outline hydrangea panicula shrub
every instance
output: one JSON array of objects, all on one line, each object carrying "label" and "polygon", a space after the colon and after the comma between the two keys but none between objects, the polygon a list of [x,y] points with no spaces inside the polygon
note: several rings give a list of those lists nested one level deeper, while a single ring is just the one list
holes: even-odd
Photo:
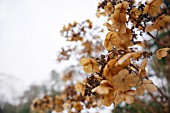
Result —
[{"label": "hydrangea panicula shrub", "polygon": [[[71,113],[74,107],[74,112],[80,112],[84,107],[88,108],[93,107],[93,108],[103,106],[109,106],[113,103],[115,107],[122,102],[129,104],[134,103],[137,96],[141,96],[146,92],[144,91],[153,92],[157,91],[161,94],[161,98],[163,101],[166,106],[170,106],[170,101],[167,95],[162,92],[149,78],[147,74],[146,68],[148,61],[153,55],[157,56],[157,59],[160,60],[164,57],[166,57],[170,48],[164,47],[154,52],[147,51],[145,47],[145,40],[141,41],[142,37],[147,35],[153,39],[159,46],[163,46],[162,45],[155,36],[149,32],[164,30],[170,22],[170,16],[164,14],[163,7],[162,0],[151,0],[144,3],[140,2],[136,4],[134,0],[101,0],[98,5],[98,8],[96,14],[97,18],[104,16],[107,20],[103,25],[108,28],[108,32],[105,37],[104,43],[102,44],[99,36],[95,34],[91,35],[92,39],[85,38],[88,33],[88,29],[93,30],[97,30],[100,28],[93,29],[92,21],[88,20],[80,24],[76,22],[68,25],[68,27],[63,26],[62,34],[68,41],[73,42],[80,42],[84,49],[80,49],[76,46],[71,49],[62,49],[61,53],[58,58],[58,61],[65,60],[69,59],[73,52],[77,51],[76,52],[80,54],[80,64],[87,75],[87,78],[80,82],[80,81],[73,85],[67,86],[65,90],[61,94],[59,100],[58,96],[53,99],[53,105],[46,105],[46,108],[60,112],[66,109]],[[34,107],[33,108],[37,110],[45,110],[45,108],[37,107],[37,105],[42,102],[37,101],[33,103]],[[105,48],[108,53],[99,55],[99,52],[102,52]],[[77,31],[73,31],[75,27],[79,27]],[[98,32],[102,32],[101,28]],[[95,43],[92,40],[96,40]],[[169,113],[168,109],[166,112]],[[61,103],[63,105],[61,108]]]}]

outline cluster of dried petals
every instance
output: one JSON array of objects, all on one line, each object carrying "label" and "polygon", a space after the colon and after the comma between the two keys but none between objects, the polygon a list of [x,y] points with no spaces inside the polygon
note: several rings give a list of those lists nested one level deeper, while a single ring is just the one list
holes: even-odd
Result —
[{"label": "cluster of dried petals", "polygon": [[154,29],[159,30],[163,28],[165,28],[166,24],[166,23],[170,23],[170,16],[164,15],[160,15],[162,16],[159,16],[153,24],[148,25],[145,29],[146,32],[150,32],[154,30]]},{"label": "cluster of dried petals", "polygon": [[115,65],[117,61],[116,59],[111,59],[105,67],[104,70],[103,74],[106,79],[110,81],[112,81],[112,77],[117,74],[121,69],[122,71],[122,67],[120,66],[115,66]]},{"label": "cluster of dried petals", "polygon": [[98,18],[102,16],[106,16],[106,13],[104,12],[97,11],[96,14],[97,19]]},{"label": "cluster of dried petals", "polygon": [[104,6],[104,11],[105,9],[106,14],[110,15],[114,10],[111,2],[108,2],[106,6]]},{"label": "cluster of dried petals", "polygon": [[128,2],[124,1],[123,2],[116,5],[115,5],[114,9],[115,8],[114,12],[112,15],[111,13],[110,20],[113,22],[111,26],[113,30],[119,29],[117,30],[121,33],[126,33],[126,27],[125,23],[127,22],[126,13],[126,9],[128,8],[129,4]]},{"label": "cluster of dried petals", "polygon": [[143,80],[137,87],[136,92],[137,90],[137,95],[140,96],[142,96],[144,93],[146,89],[148,91],[151,92],[157,91],[157,86],[154,84],[153,84],[152,80]]},{"label": "cluster of dried petals", "polygon": [[160,30],[160,28],[164,28],[166,23],[170,23],[170,16],[163,15],[159,17],[158,17],[154,23],[153,24],[153,28],[158,29],[156,30]]},{"label": "cluster of dried petals", "polygon": [[122,102],[123,101],[124,101],[129,104],[133,103],[134,101],[134,95],[136,95],[136,90],[127,90],[129,91],[121,92],[116,92],[115,97],[114,104],[116,105]]},{"label": "cluster of dried petals", "polygon": [[[98,6],[98,16],[104,15],[108,17],[108,21],[104,25],[108,28],[109,32],[107,34],[105,38],[104,44],[106,49],[108,50],[108,54],[101,58],[97,58],[96,57],[97,61],[93,59],[94,62],[90,61],[91,58],[84,58],[80,60],[87,59],[86,62],[82,63],[81,64],[84,70],[87,74],[91,73],[99,75],[102,78],[97,82],[101,82],[94,85],[92,83],[90,84],[77,83],[77,90],[83,93],[87,90],[90,95],[98,95],[102,105],[110,106],[113,102],[115,106],[123,101],[129,104],[134,103],[134,95],[143,95],[144,91],[147,90],[152,92],[158,90],[151,80],[144,80],[147,78],[147,74],[145,69],[147,64],[147,58],[153,55],[153,52],[139,51],[135,49],[134,45],[139,45],[145,48],[144,42],[139,41],[137,35],[138,35],[136,30],[140,31],[140,36],[142,36],[142,33],[147,32],[147,33],[155,29],[159,30],[161,28],[166,26],[164,25],[170,21],[169,16],[162,15],[162,16],[158,15],[159,13],[159,9],[163,1],[157,0],[152,0],[151,2],[144,4],[140,4],[139,6],[135,6],[132,1],[128,2],[126,0],[120,1],[114,2],[116,1],[104,1]],[[169,49],[165,49],[159,50],[157,52],[159,59],[166,56]],[[139,67],[135,61],[139,60],[144,59]],[[100,12],[100,8],[106,12]],[[147,25],[151,23],[148,27]],[[131,26],[131,29],[128,27]]]},{"label": "cluster of dried petals", "polygon": [[[98,9],[96,16],[99,17],[102,15],[108,17],[108,22],[104,24],[106,25],[109,31],[105,37],[104,46],[108,50],[108,54],[102,55],[98,58],[81,58],[80,63],[82,65],[83,69],[89,76],[81,82],[77,82],[74,86],[69,86],[63,91],[61,95],[49,100],[41,99],[35,102],[38,106],[34,107],[34,111],[35,110],[43,111],[47,109],[54,110],[57,112],[62,112],[65,108],[70,113],[72,112],[72,108],[74,108],[76,112],[80,112],[84,107],[88,108],[93,107],[104,105],[109,107],[113,102],[115,106],[123,101],[129,104],[133,103],[135,95],[140,96],[144,94],[145,90],[152,92],[157,90],[157,86],[149,79],[145,80],[145,78],[148,78],[145,70],[147,63],[147,58],[149,58],[149,52],[140,52],[133,48],[134,45],[142,44],[140,43],[142,42],[137,40],[137,35],[136,30],[140,30],[140,35],[144,32],[149,32],[155,29],[159,30],[162,28],[164,28],[166,23],[170,23],[170,17],[168,16],[159,14],[159,9],[162,3],[162,0],[153,0],[145,4],[140,4],[139,6],[135,6],[131,0],[122,0],[114,1],[104,0],[101,6],[104,12],[102,12]],[[67,28],[64,26],[61,32],[67,41],[74,42],[80,42],[83,47],[84,47],[79,53],[85,56],[92,56],[92,51],[97,48],[96,52],[103,50],[103,47],[99,40],[98,35],[93,35],[91,38],[98,41],[95,41],[84,39],[88,31],[85,29],[92,29],[94,24],[89,20],[84,21],[86,22],[81,23],[74,22],[73,24],[70,23]],[[60,53],[62,57],[58,59],[62,61],[62,58],[69,59],[72,51],[76,51],[76,46],[72,49],[65,49]],[[161,48],[156,52],[158,60],[167,55],[168,48]],[[139,67],[135,61],[141,60],[140,58],[144,59]],[[65,76],[70,81],[70,73]],[[73,30],[78,26],[78,32]],[[88,25],[83,25],[85,23]]]},{"label": "cluster of dried petals", "polygon": [[162,0],[152,0],[152,1],[147,3],[144,9],[144,13],[147,13],[151,15],[152,16],[156,16],[158,13],[160,9],[161,3],[162,5]]},{"label": "cluster of dried petals", "polygon": [[80,82],[78,82],[75,84],[75,88],[77,92],[81,92],[84,97],[85,90],[84,85],[84,84]]},{"label": "cluster of dried petals", "polygon": [[[51,97],[46,95],[47,96],[45,96],[41,99],[37,99],[33,100],[31,107],[31,108],[33,111],[42,112],[42,113],[47,110],[52,110],[54,108],[54,104],[55,104],[52,99]],[[62,107],[61,108],[62,110]]]},{"label": "cluster of dried petals", "polygon": [[104,95],[102,95],[100,96],[101,102],[100,104],[107,106],[109,106],[113,103],[115,99],[114,94],[114,90],[110,90],[108,94]]},{"label": "cluster of dried petals", "polygon": [[109,81],[105,80],[103,80],[99,83],[101,84],[93,89],[92,88],[92,92],[96,92],[101,95],[105,95],[109,94],[110,90],[113,90],[113,86],[112,85]]},{"label": "cluster of dried petals", "polygon": [[138,19],[138,16],[143,12],[137,8],[133,7],[135,8],[132,8],[131,12],[130,10],[130,16],[129,14],[131,21],[134,21],[134,19]]},{"label": "cluster of dried petals", "polygon": [[[66,41],[70,43],[70,46],[63,47],[61,51],[58,56],[57,61],[68,60],[72,57],[71,56],[75,55],[74,57],[78,59],[78,60],[82,57],[85,56],[89,56],[93,54],[93,55],[101,53],[104,49],[104,47],[102,43],[102,40],[100,35],[103,33],[103,29],[101,27],[97,26],[94,25],[93,22],[88,19],[80,23],[76,22],[72,23],[70,23],[66,26],[68,27],[64,26],[62,30],[60,31],[62,36],[66,39]],[[81,55],[81,57],[80,57],[76,56],[75,53],[77,53]],[[78,43],[79,44],[74,44],[76,43]],[[81,47],[78,46],[81,45]],[[72,42],[73,44],[71,44]]]},{"label": "cluster of dried petals", "polygon": [[[32,110],[38,113],[51,112],[53,111],[58,112],[64,112],[62,111],[66,110],[71,113],[74,112],[80,112],[83,108],[83,106],[87,106],[87,108],[96,107],[97,105],[95,98],[93,96],[89,97],[85,97],[80,94],[78,94],[76,93],[74,85],[68,85],[60,95],[56,95],[55,97],[48,96],[44,96],[44,98],[35,100],[33,101],[31,106]],[[75,110],[76,111],[72,111],[73,107]],[[86,99],[86,103],[85,101]]]},{"label": "cluster of dried petals", "polygon": [[75,110],[79,112],[83,109],[83,107],[80,102],[76,102],[73,104],[73,108],[77,109]]},{"label": "cluster of dried petals", "polygon": [[132,37],[132,34],[130,29],[126,28],[126,33],[122,33],[124,34],[114,31],[108,32],[108,34],[106,36],[104,44],[106,48],[108,51],[113,49],[114,46],[117,50],[121,49],[125,49],[128,48],[128,47],[133,45],[131,41]]},{"label": "cluster of dried petals", "polygon": [[53,107],[54,105],[54,111],[58,112],[62,112],[64,110],[63,106],[64,102],[64,99],[57,95],[56,95],[53,101],[54,103]]},{"label": "cluster of dried petals", "polygon": [[139,81],[139,77],[133,74],[129,74],[129,71],[125,69],[123,70],[121,70],[118,74],[118,75],[113,76],[113,80],[111,81],[113,81],[113,85],[115,89],[119,91],[124,91],[122,92],[129,90],[131,86],[136,86]]},{"label": "cluster of dried petals", "polygon": [[124,67],[129,65],[131,62],[130,58],[131,59],[133,59],[137,60],[141,57],[143,52],[128,52],[130,53],[126,53],[125,55],[121,55],[123,56],[117,61],[118,62],[114,65],[117,66],[119,65]]},{"label": "cluster of dried petals", "polygon": [[75,73],[74,72],[72,69],[74,67],[71,68],[70,66],[69,69],[67,67],[63,72],[62,79],[64,82],[72,80]]}]

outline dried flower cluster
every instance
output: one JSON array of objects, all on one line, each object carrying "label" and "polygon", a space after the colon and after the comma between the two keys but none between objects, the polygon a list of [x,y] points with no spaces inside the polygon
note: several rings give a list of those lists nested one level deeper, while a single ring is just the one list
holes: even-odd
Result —
[{"label": "dried flower cluster", "polygon": [[[108,50],[108,54],[102,56],[98,58],[83,58],[79,61],[84,70],[90,77],[94,76],[99,83],[96,85],[89,84],[90,80],[88,79],[85,80],[86,82],[76,84],[77,91],[82,92],[82,95],[96,95],[100,96],[101,103],[106,106],[110,106],[113,102],[115,106],[123,101],[129,104],[134,103],[134,95],[140,96],[144,94],[145,90],[152,92],[157,91],[157,87],[147,76],[145,68],[147,64],[147,60],[155,53],[144,51],[144,43],[144,42],[139,41],[139,35],[146,34],[150,36],[156,41],[155,37],[149,32],[154,30],[159,30],[165,28],[165,24],[170,23],[170,16],[165,15],[160,11],[162,0],[152,0],[143,4],[136,5],[133,0],[104,0],[99,4],[97,13],[97,17],[106,16],[108,21],[104,25],[108,28],[108,32],[105,38],[104,44],[106,49]],[[163,48],[156,51],[156,55],[159,60],[166,56],[169,48]],[[142,46],[143,50],[139,50],[134,47],[137,46]],[[143,60],[141,64],[138,63],[139,60]]]},{"label": "dried flower cluster", "polygon": [[61,112],[65,110],[67,110],[68,113],[76,113],[81,111],[82,110],[84,105],[87,109],[93,107],[93,108],[97,106],[97,101],[95,97],[94,96],[88,97],[82,96],[81,94],[77,94],[76,90],[75,89],[74,85],[70,85],[66,87],[60,95],[56,95],[55,97],[48,96],[44,96],[44,98],[40,99],[36,99],[33,101],[31,107],[33,112],[34,111],[36,113],[43,113],[55,111],[57,112]]},{"label": "dried flower cluster", "polygon": [[[32,110],[39,113],[47,111],[52,111],[61,112],[66,109],[69,113],[76,112],[74,113],[80,112],[84,108],[99,107],[103,105],[105,106],[109,106],[113,103],[115,107],[122,102],[129,104],[134,103],[136,97],[141,96],[146,92],[154,92],[158,90],[165,99],[168,99],[155,84],[149,78],[145,69],[147,65],[149,59],[154,55],[160,60],[168,55],[169,48],[165,46],[162,48],[154,52],[146,51],[145,46],[145,40],[141,41],[141,36],[146,35],[150,36],[159,46],[164,45],[149,32],[153,31],[157,31],[164,30],[170,22],[170,16],[163,14],[165,13],[161,10],[162,0],[151,0],[144,3],[135,4],[135,0],[103,0],[98,4],[98,9],[96,15],[98,17],[103,16],[107,18],[107,22],[104,23],[108,30],[108,32],[105,37],[104,44],[101,43],[100,33],[104,31],[98,27],[93,27],[92,21],[88,20],[81,23],[73,22],[75,23],[63,27],[63,30],[61,30],[61,34],[65,37],[67,41],[72,42],[76,42],[74,47],[63,48],[59,55],[57,59],[59,61],[66,60],[70,59],[70,57],[74,52],[81,56],[74,58],[80,59],[80,63],[87,76],[84,80],[73,85],[72,84],[68,85],[62,93],[52,98],[53,97],[46,96],[42,99],[37,100],[32,103]],[[66,81],[71,79],[75,70],[73,71],[71,70],[65,73],[63,80]],[[99,55],[104,49],[105,47],[107,51],[105,55],[103,54]],[[169,100],[163,101],[170,106]],[[81,45],[76,45],[79,43]]]},{"label": "dried flower cluster", "polygon": [[[69,60],[72,55],[76,60],[76,57],[78,61],[81,57],[90,56],[92,55],[95,56],[101,53],[104,49],[104,47],[102,43],[103,42],[101,38],[100,39],[102,32],[103,34],[103,29],[98,26],[93,25],[93,24],[90,20],[86,20],[85,22],[79,23],[75,22],[71,24],[70,22],[67,27],[64,25],[63,29],[60,31],[62,36],[67,40],[65,41],[72,43],[71,46],[63,47],[57,58],[57,61],[68,60]],[[77,56],[79,56],[75,54],[79,54],[81,56],[77,57]]]}]

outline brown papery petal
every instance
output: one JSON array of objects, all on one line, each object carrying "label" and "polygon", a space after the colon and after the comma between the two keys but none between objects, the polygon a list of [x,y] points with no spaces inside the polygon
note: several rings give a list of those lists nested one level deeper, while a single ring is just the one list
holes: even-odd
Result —
[{"label": "brown papery petal", "polygon": [[145,84],[146,91],[147,90],[151,92],[153,92],[157,91],[157,89],[156,85],[152,84]]},{"label": "brown papery petal", "polygon": [[135,90],[129,90],[125,92],[127,93],[126,94],[130,95],[134,95],[138,92]]},{"label": "brown papery petal", "polygon": [[125,93],[125,97],[124,101],[128,104],[132,104],[134,101],[134,97],[130,95],[126,94]]},{"label": "brown papery petal", "polygon": [[139,81],[139,77],[136,76],[132,74],[128,74],[130,75],[127,75],[125,79],[125,83],[130,86],[136,86]]},{"label": "brown papery petal", "polygon": [[152,83],[152,80],[143,80],[142,82],[143,84],[147,84]]},{"label": "brown papery petal", "polygon": [[169,52],[170,48],[162,48],[158,50],[157,50],[156,54],[158,59],[159,59],[159,60],[163,58],[161,57],[166,57],[167,56],[167,52],[168,50]]},{"label": "brown papery petal", "polygon": [[82,66],[88,63],[89,63],[89,58],[81,58],[80,61],[80,63]]},{"label": "brown papery petal", "polygon": [[92,92],[97,92],[98,94],[105,95],[109,93],[109,88],[105,86],[99,85],[101,86],[98,86],[93,89],[92,88]]},{"label": "brown papery petal", "polygon": [[82,92],[84,89],[84,85],[82,83],[78,82],[75,84],[75,88],[77,92]]},{"label": "brown papery petal", "polygon": [[139,67],[143,70],[144,70],[147,64],[147,60],[145,59],[144,59],[141,64],[141,67]]},{"label": "brown papery petal", "polygon": [[140,96],[142,96],[143,95],[145,90],[143,86],[142,88],[142,85],[139,85],[136,90],[137,91],[137,95]]},{"label": "brown papery petal", "polygon": [[123,65],[123,64],[125,61],[130,59],[132,54],[130,53],[126,53],[128,54],[123,55],[117,62],[115,65],[115,66],[122,65]]}]

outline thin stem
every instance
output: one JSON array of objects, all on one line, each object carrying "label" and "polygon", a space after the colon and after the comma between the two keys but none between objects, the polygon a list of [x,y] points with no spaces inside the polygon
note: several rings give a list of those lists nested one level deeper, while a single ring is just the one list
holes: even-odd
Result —
[{"label": "thin stem", "polygon": [[160,46],[165,46],[160,43],[159,42],[156,37],[155,37],[149,32],[146,33],[151,37],[151,38],[155,40],[156,43]]}]

